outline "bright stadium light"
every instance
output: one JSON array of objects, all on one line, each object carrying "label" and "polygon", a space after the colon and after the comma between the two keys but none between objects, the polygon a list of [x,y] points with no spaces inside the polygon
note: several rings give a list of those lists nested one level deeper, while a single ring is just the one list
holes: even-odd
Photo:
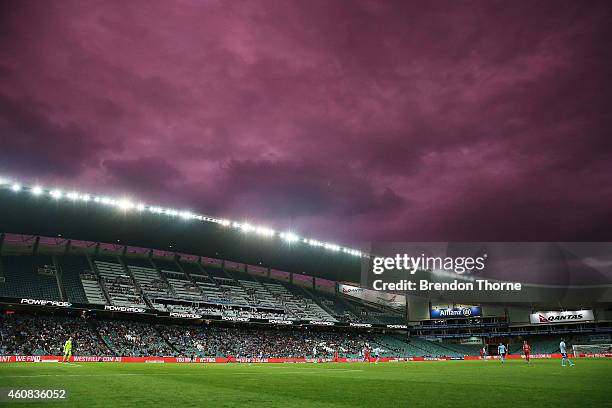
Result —
[{"label": "bright stadium light", "polygon": [[124,199],[116,202],[116,204],[120,209],[125,210],[129,210],[135,207],[135,204],[130,201],[126,199]]},{"label": "bright stadium light", "polygon": [[77,192],[73,191],[68,193],[67,192],[66,197],[69,199],[75,201],[79,198],[79,194]]},{"label": "bright stadium light", "polygon": [[172,209],[165,209],[167,210],[163,210],[163,213],[169,216],[178,216],[179,214],[180,213],[176,210]]},{"label": "bright stadium light", "polygon": [[[100,196],[72,191],[65,193],[59,189],[46,190],[42,187],[37,185],[31,186],[25,186],[27,190],[33,195],[37,196],[48,193],[53,199],[58,200],[65,197],[72,201],[93,202],[121,209],[125,211],[135,209],[140,212],[145,211],[155,214],[163,214],[168,216],[179,217],[186,220],[194,220],[219,224],[226,227],[232,227],[237,230],[245,232],[253,232],[260,236],[271,237],[278,237],[282,240],[288,243],[299,242],[314,247],[321,247],[336,252],[340,252],[359,257],[368,257],[371,256],[358,250],[340,246],[336,244],[316,240],[308,238],[303,238],[294,233],[289,231],[283,232],[278,232],[271,228],[263,226],[259,226],[246,222],[242,223],[227,219],[212,217],[187,211],[181,211],[174,209],[155,206],[148,206],[143,203],[136,203],[124,198],[114,198],[106,196]],[[5,185],[15,192],[19,192],[24,188],[20,183],[0,177],[0,185]]]},{"label": "bright stadium light", "polygon": [[248,232],[252,231],[256,228],[248,223],[243,223],[241,227],[243,231]]},{"label": "bright stadium light", "polygon": [[256,233],[263,236],[273,236],[275,233],[275,231],[269,228],[265,227],[257,227],[255,230]]},{"label": "bright stadium light", "polygon": [[191,212],[187,211],[183,211],[179,213],[179,216],[184,219],[191,219],[193,218],[193,214]]},{"label": "bright stadium light", "polygon": [[116,203],[117,202],[113,199],[109,197],[102,197],[100,200],[101,203],[107,205],[115,205]]},{"label": "bright stadium light", "polygon": [[299,240],[299,238],[295,233],[289,232],[283,232],[285,233],[281,233],[280,236],[281,238],[288,242],[295,242]]},{"label": "bright stadium light", "polygon": [[340,247],[338,245],[330,243],[326,243],[322,245],[327,249],[335,251],[339,251],[340,249]]}]

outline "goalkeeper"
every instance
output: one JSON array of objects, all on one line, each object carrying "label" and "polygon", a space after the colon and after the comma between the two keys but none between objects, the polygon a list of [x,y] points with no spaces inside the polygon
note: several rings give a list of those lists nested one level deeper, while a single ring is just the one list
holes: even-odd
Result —
[{"label": "goalkeeper", "polygon": [[68,337],[70,338],[65,342],[63,350],[64,352],[63,362],[69,362],[70,358],[72,355],[72,337]]}]

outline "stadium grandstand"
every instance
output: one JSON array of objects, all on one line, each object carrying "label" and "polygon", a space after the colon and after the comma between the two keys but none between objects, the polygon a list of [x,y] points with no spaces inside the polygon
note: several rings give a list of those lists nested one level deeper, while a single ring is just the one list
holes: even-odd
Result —
[{"label": "stadium grandstand", "polygon": [[[569,305],[565,308],[588,308],[594,317],[586,321],[563,324],[535,324],[529,320],[533,312],[546,309],[546,305],[450,304],[433,299],[407,298],[396,304],[397,294],[371,296],[358,283],[361,257],[368,257],[368,253],[261,227],[248,227],[246,236],[244,224],[153,206],[138,205],[82,193],[67,193],[7,183],[1,186],[4,232],[0,234],[0,306],[3,310],[0,352],[5,355],[57,355],[63,338],[73,336],[77,355],[102,357],[301,358],[312,357],[314,346],[318,358],[363,358],[366,349],[380,349],[385,358],[462,358],[479,356],[483,347],[493,355],[499,342],[507,344],[511,354],[520,354],[522,341],[529,338],[534,354],[548,355],[557,353],[560,335],[582,346],[610,342],[611,312],[608,305]],[[458,312],[441,319],[440,309]]]}]

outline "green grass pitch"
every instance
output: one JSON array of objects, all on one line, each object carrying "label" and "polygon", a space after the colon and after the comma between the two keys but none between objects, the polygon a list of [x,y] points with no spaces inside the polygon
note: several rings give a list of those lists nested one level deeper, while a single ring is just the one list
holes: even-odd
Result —
[{"label": "green grass pitch", "polygon": [[529,367],[522,361],[507,361],[503,367],[499,361],[441,361],[368,364],[362,363],[329,364],[171,364],[115,363],[76,363],[70,365],[55,363],[0,364],[0,388],[67,389],[70,394],[67,402],[20,403],[13,406],[70,407],[223,407],[246,406],[250,408],[261,407],[508,407],[518,408],[537,407],[612,407],[612,359],[579,359],[574,367],[560,367],[560,360],[534,360]]}]

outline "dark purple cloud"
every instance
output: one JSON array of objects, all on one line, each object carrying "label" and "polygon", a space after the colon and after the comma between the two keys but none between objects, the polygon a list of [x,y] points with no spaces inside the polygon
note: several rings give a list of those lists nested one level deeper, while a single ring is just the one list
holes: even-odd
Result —
[{"label": "dark purple cloud", "polygon": [[612,240],[612,149],[611,136],[612,57],[610,53],[612,8],[607,1],[474,2],[366,1],[328,1],[197,2],[131,1],[4,2],[0,11],[0,169],[2,173],[115,194],[131,193],[140,199],[238,219],[246,219],[346,243],[376,240]]}]

